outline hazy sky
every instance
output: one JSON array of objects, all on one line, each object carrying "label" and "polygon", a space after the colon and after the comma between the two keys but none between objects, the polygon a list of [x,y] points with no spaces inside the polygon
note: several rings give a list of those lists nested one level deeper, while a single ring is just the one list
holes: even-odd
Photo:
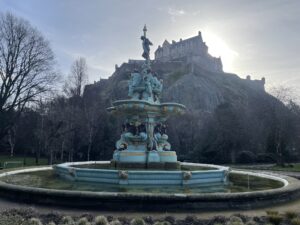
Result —
[{"label": "hazy sky", "polygon": [[9,11],[28,20],[44,34],[50,42],[55,53],[60,70],[67,75],[73,61],[80,56],[85,57],[89,66],[90,82],[110,76],[114,70],[114,65],[125,62],[129,59],[141,59],[142,52],[140,38],[143,26],[146,22],[148,29],[148,36],[154,44],[152,50],[152,59],[154,50],[166,39],[170,41],[195,36],[200,30],[213,56],[221,56],[225,71],[236,73],[242,77],[250,74],[254,80],[265,76],[268,86],[281,84],[300,88],[300,1],[266,0],[211,0],[207,1],[197,0],[187,0],[181,1],[169,0],[87,0],[0,0],[0,12]]}]

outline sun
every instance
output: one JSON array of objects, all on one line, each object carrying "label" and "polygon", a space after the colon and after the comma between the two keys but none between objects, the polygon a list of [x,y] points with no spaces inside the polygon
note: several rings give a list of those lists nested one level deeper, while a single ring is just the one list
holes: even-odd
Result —
[{"label": "sun", "polygon": [[225,41],[210,31],[204,30],[202,34],[203,38],[203,39],[206,43],[208,47],[208,52],[213,56],[217,57],[221,57],[223,65],[223,70],[227,72],[232,72],[234,68],[234,62],[238,56],[238,53],[232,49],[230,47]]}]

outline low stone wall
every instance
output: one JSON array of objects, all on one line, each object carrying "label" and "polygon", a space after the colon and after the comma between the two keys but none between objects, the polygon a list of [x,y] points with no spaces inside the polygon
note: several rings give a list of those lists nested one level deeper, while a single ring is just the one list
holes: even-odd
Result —
[{"label": "low stone wall", "polygon": [[[68,191],[44,189],[13,185],[2,182],[0,182],[0,195],[5,198],[32,203],[37,203],[49,205],[62,205],[70,207],[90,207],[104,210],[139,211],[187,211],[200,210],[202,211],[226,209],[249,209],[278,204],[292,200],[300,197],[300,182],[296,179],[284,176],[273,176],[266,174],[255,174],[257,175],[283,181],[284,185],[282,188],[260,191],[237,193],[217,193],[195,194],[162,194],[140,193],[117,193],[99,192],[77,191]],[[0,174],[0,176],[8,175],[17,172],[13,171],[5,174]],[[248,173],[239,171],[231,171],[235,173]],[[41,169],[50,169],[50,167],[38,168]],[[248,175],[254,175],[251,171]]]}]

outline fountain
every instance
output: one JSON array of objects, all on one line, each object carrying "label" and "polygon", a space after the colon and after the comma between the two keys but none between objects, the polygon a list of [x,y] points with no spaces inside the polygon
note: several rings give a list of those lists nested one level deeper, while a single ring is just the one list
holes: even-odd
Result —
[{"label": "fountain", "polygon": [[143,29],[144,33],[141,37],[144,52],[142,55],[145,60],[142,65],[141,71],[136,70],[132,72],[130,77],[128,95],[131,98],[127,100],[121,100],[113,102],[113,106],[107,109],[112,114],[118,116],[123,116],[125,119],[122,129],[121,137],[116,143],[115,150],[113,154],[113,158],[110,163],[110,167],[93,169],[89,168],[75,168],[73,163],[66,163],[55,166],[55,171],[62,177],[72,181],[95,182],[111,184],[128,185],[193,185],[197,184],[222,183],[227,182],[228,167],[216,166],[206,166],[202,165],[200,170],[198,165],[183,163],[178,162],[176,152],[172,149],[171,145],[168,141],[165,122],[170,115],[182,115],[185,111],[185,106],[177,103],[161,103],[160,99],[163,87],[162,81],[158,79],[157,75],[152,69],[149,55],[151,42],[146,36],[147,27]]},{"label": "fountain", "polygon": [[29,168],[0,172],[0,196],[25,201],[30,203],[35,202],[44,204],[65,205],[73,207],[95,207],[104,209],[123,210],[158,210],[160,211],[207,209],[253,208],[271,205],[288,201],[300,196],[300,181],[290,177],[248,171],[230,170],[227,166],[210,165],[206,164],[178,162],[176,153],[169,142],[165,122],[170,115],[182,115],[185,111],[185,106],[177,103],[161,103],[160,98],[163,86],[157,75],[151,68],[151,61],[149,55],[151,42],[146,36],[147,27],[144,27],[144,33],[141,38],[143,45],[143,63],[141,69],[132,71],[129,83],[129,99],[116,101],[107,109],[110,114],[124,117],[121,137],[116,143],[111,161],[68,162],[52,166]]}]

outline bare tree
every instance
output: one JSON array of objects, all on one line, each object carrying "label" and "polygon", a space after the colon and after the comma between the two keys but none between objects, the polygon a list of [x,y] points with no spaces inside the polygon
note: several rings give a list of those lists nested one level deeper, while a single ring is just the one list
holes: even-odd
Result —
[{"label": "bare tree", "polygon": [[0,125],[0,139],[4,137],[16,119],[23,110],[25,105],[35,100],[37,96],[50,90],[57,76],[53,71],[54,56],[52,50],[50,49],[48,41],[45,40],[41,33],[31,26],[28,22],[9,13],[0,15]]},{"label": "bare tree", "polygon": [[293,103],[293,99],[297,99],[297,96],[294,91],[293,88],[281,85],[281,86],[271,88],[271,94],[279,100],[283,104],[279,104],[277,101],[273,101],[270,106],[271,108],[271,113],[270,117],[272,126],[270,138],[272,144],[270,145],[273,149],[278,166],[284,166],[285,162],[285,158],[284,155],[286,155],[288,151],[288,147],[293,141],[294,136],[297,129],[293,115],[289,108],[289,104]]},{"label": "bare tree", "polygon": [[88,78],[87,66],[85,58],[81,57],[75,61],[71,67],[71,72],[65,85],[64,90],[66,94],[70,97],[79,96],[81,96],[83,91],[84,86],[87,84]]},{"label": "bare tree", "polygon": [[87,102],[84,102],[84,117],[85,125],[87,130],[87,134],[88,138],[87,137],[88,142],[87,155],[87,161],[90,161],[90,155],[92,148],[93,143],[95,138],[95,135],[97,127],[97,122],[99,114],[99,110],[97,104],[93,103],[88,104]]}]

